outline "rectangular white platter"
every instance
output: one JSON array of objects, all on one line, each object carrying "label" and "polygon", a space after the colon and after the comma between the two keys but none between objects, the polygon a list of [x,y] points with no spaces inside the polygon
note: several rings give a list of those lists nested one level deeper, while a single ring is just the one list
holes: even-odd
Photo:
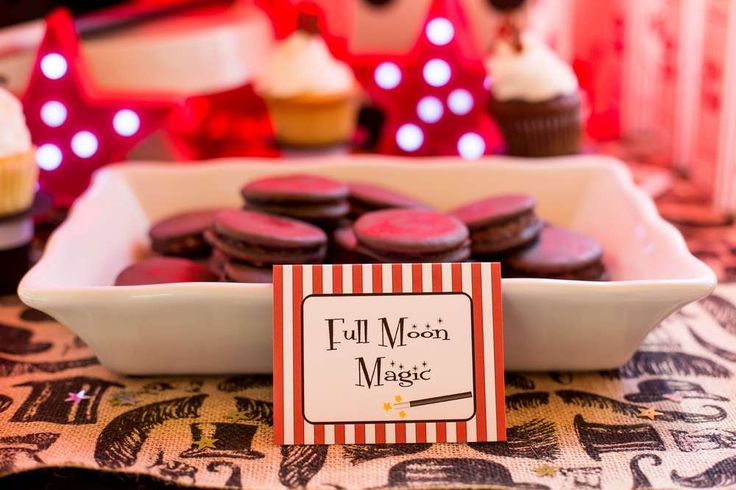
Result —
[{"label": "rectangular white platter", "polygon": [[508,370],[585,370],[615,368],[628,360],[644,337],[658,322],[679,308],[708,294],[717,283],[712,271],[689,253],[681,234],[659,216],[651,199],[634,185],[626,167],[611,158],[591,155],[538,160],[491,157],[473,163],[450,157],[419,160],[380,156],[341,156],[283,161],[239,159],[181,165],[140,163],[111,166],[96,174],[90,189],[77,201],[67,220],[54,234],[41,261],[29,272],[20,285],[19,294],[24,302],[53,316],[78,334],[110,369],[125,374],[244,373],[271,372],[272,332],[272,287],[267,284],[199,283],[112,287],[115,276],[148,246],[147,231],[152,222],[177,212],[204,207],[242,205],[238,189],[249,180],[266,175],[305,172],[386,185],[426,201],[441,210],[497,193],[526,192],[538,198],[538,213],[544,220],[592,235],[604,244],[604,260],[613,280],[604,282],[534,279],[503,279],[505,365]]}]

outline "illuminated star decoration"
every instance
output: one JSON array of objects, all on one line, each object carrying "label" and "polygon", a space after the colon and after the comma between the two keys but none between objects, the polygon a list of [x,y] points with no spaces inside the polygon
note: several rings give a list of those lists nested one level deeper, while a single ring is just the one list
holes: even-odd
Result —
[{"label": "illuminated star decoration", "polygon": [[79,404],[82,400],[91,398],[89,397],[91,396],[87,396],[85,390],[81,390],[77,393],[69,392],[67,398],[64,400],[75,404]]},{"label": "illuminated star decoration", "polygon": [[201,449],[214,447],[214,444],[219,440],[213,438],[203,437],[193,443],[193,444],[197,446],[197,449],[201,450]]},{"label": "illuminated star decoration", "polygon": [[391,410],[392,406],[391,403],[387,402],[386,402],[384,403],[383,404],[383,410],[387,411],[387,412]]},{"label": "illuminated star decoration", "polygon": [[378,148],[381,153],[418,156],[437,155],[459,155],[467,159],[478,159],[487,152],[492,126],[485,109],[489,92],[484,87],[485,69],[469,35],[465,20],[457,0],[434,0],[419,36],[410,53],[399,56],[387,56],[355,57],[353,61],[358,78],[375,103],[385,111],[386,117]]},{"label": "illuminated star decoration", "polygon": [[395,402],[399,403],[400,402],[402,401],[402,397],[400,395],[396,395],[394,398]]},{"label": "illuminated star decoration", "polygon": [[401,418],[405,418],[406,416],[406,412],[402,410],[398,414]]},{"label": "illuminated star decoration", "polygon": [[639,410],[638,417],[641,418],[647,418],[653,420],[658,416],[663,415],[663,413],[659,412],[653,407],[643,408],[645,407],[639,407],[638,410]]},{"label": "illuminated star decoration", "polygon": [[557,467],[548,464],[544,464],[535,468],[532,470],[537,476],[542,477],[553,477],[557,475],[558,469]]},{"label": "illuminated star decoration", "polygon": [[67,206],[87,187],[92,172],[105,164],[123,160],[131,149],[146,136],[161,126],[174,103],[160,96],[144,100],[141,96],[106,95],[98,94],[89,84],[89,79],[79,48],[79,42],[72,18],[67,11],[62,9],[54,12],[46,18],[46,32],[37,52],[27,88],[22,98],[27,125],[37,149],[37,162],[41,169],[40,180],[41,187],[50,192],[56,205]]}]

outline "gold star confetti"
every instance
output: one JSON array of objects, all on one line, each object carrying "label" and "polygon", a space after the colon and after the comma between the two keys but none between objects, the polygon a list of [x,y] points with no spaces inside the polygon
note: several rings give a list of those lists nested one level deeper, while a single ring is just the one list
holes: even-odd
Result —
[{"label": "gold star confetti", "polygon": [[199,450],[206,448],[214,447],[215,442],[219,441],[217,440],[219,439],[208,438],[204,437],[206,438],[201,438],[197,441],[194,441],[194,445],[196,445]]},{"label": "gold star confetti", "polygon": [[399,416],[402,418],[406,417],[406,412],[402,410],[402,411],[399,412]]},{"label": "gold star confetti", "polygon": [[654,407],[650,407],[646,408],[640,407],[638,415],[639,418],[647,418],[653,420],[658,416],[663,415],[663,413],[657,411]]},{"label": "gold star confetti", "polygon": [[112,394],[109,401],[110,405],[115,406],[134,406],[137,402],[136,395],[133,393],[122,391]]},{"label": "gold star confetti", "polygon": [[224,419],[233,422],[247,421],[248,419],[243,411],[239,410],[234,410],[225,416]]},{"label": "gold star confetti", "polygon": [[532,470],[537,476],[542,477],[553,477],[557,475],[558,469],[557,467],[547,464],[545,464],[535,468]]},{"label": "gold star confetti", "polygon": [[400,402],[402,401],[402,397],[400,395],[396,395],[394,398],[395,402],[399,403]]},{"label": "gold star confetti", "polygon": [[391,408],[391,403],[387,402],[383,404],[383,409],[388,412],[389,411],[390,411],[392,407]]}]

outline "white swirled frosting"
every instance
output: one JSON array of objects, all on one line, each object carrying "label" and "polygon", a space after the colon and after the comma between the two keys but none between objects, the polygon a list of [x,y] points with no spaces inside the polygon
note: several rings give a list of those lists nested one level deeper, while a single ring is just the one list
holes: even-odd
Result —
[{"label": "white swirled frosting", "polygon": [[7,90],[0,88],[0,157],[11,156],[26,153],[31,147],[31,137],[25,122],[22,106],[19,100]]},{"label": "white swirled frosting", "polygon": [[491,89],[495,99],[503,101],[510,100],[522,100],[528,102],[539,102],[549,100],[558,96],[574,94],[578,88],[578,81],[571,67],[557,56],[555,52],[542,41],[530,33],[524,33],[521,38],[522,49],[519,53],[507,42],[499,43],[494,53],[487,58],[485,64],[492,81]]},{"label": "white swirled frosting", "polygon": [[352,91],[356,84],[354,76],[348,65],[334,58],[329,51],[323,39],[319,36],[300,31],[296,31],[277,46],[263,72],[256,82],[256,88],[260,94],[277,97],[288,97],[307,94],[331,94]]}]

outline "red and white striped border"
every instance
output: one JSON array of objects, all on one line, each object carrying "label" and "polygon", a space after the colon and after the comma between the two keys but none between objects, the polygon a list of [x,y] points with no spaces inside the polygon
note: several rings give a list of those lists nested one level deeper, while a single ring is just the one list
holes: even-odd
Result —
[{"label": "red and white striped border", "polygon": [[[437,264],[275,265],[273,278],[274,298],[274,439],[277,444],[361,444],[492,441],[505,440],[505,409],[500,266],[496,263],[445,263]],[[468,421],[460,422],[345,424],[311,424],[305,421],[302,411],[301,332],[301,302],[309,294],[383,293],[384,292],[464,292],[472,298],[474,327],[476,415]]]}]

